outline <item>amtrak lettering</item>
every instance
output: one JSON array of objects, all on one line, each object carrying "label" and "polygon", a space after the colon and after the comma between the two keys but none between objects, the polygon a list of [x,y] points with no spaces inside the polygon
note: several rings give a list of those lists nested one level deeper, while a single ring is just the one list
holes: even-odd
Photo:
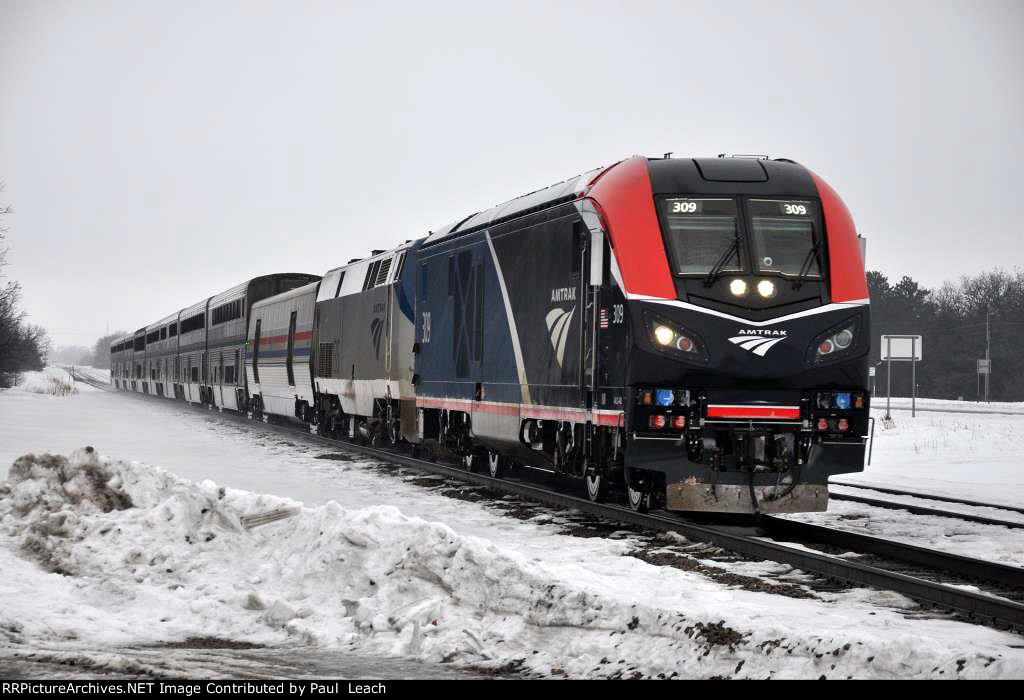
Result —
[{"label": "amtrak lettering", "polygon": [[787,336],[787,331],[783,330],[769,330],[765,329],[761,330],[755,329],[742,329],[738,331],[738,335],[759,336],[767,337],[776,336],[780,336],[784,337]]},{"label": "amtrak lettering", "polygon": [[576,302],[576,287],[564,287],[562,288],[556,288],[551,290],[551,302],[556,303],[569,301]]}]

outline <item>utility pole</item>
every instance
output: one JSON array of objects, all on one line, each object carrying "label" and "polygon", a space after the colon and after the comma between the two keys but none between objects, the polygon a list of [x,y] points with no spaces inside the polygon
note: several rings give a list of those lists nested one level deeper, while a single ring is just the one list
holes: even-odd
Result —
[{"label": "utility pole", "polygon": [[989,367],[989,372],[984,375],[984,392],[985,402],[989,404],[989,388],[991,371],[990,354],[990,325],[989,320],[992,312],[988,311],[986,313],[986,353],[985,358]]}]

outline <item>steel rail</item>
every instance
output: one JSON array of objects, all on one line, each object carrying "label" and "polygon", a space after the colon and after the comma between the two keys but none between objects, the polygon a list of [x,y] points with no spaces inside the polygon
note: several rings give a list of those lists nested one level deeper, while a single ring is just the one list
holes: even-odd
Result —
[{"label": "steel rail", "polygon": [[938,509],[900,502],[877,499],[849,494],[830,492],[830,498],[834,500],[854,502],[887,509],[904,510],[916,515],[925,515],[958,519],[981,524],[1005,527],[1013,529],[1024,529],[1024,522],[1017,522],[991,518],[973,514]]},{"label": "steel rail", "polygon": [[1024,568],[950,553],[845,530],[812,524],[776,516],[762,516],[760,521],[770,535],[777,538],[794,538],[801,542],[812,542],[850,549],[859,553],[868,553],[891,559],[922,566],[938,571],[954,573],[974,579],[981,579],[1017,588],[1024,592]]},{"label": "steel rail", "polygon": [[975,507],[980,507],[1011,511],[1024,514],[1024,507],[962,499],[943,495],[930,494],[917,491],[910,491],[889,487],[885,487],[867,484],[855,484],[844,481],[831,481],[831,485],[862,490],[869,490],[892,495],[896,495],[957,504]]},{"label": "steel rail", "polygon": [[[986,620],[997,626],[1024,631],[1024,604],[828,555],[778,543],[761,537],[733,533],[721,528],[693,522],[676,515],[662,512],[638,513],[617,504],[599,503],[517,480],[499,479],[436,462],[427,461],[398,452],[328,438],[300,428],[268,422],[256,422],[237,412],[227,411],[215,414],[220,418],[293,436],[301,436],[310,441],[374,458],[385,463],[390,463],[471,483],[501,493],[516,495],[535,502],[574,510],[644,529],[662,532],[675,532],[693,541],[705,542],[755,559],[775,561],[802,570],[853,584],[898,592],[916,600],[957,611],[971,618]],[[886,541],[893,559],[896,553],[904,552],[904,562],[931,551]],[[933,561],[943,560],[943,569],[965,558],[935,552]],[[820,529],[829,532],[819,536],[835,536],[831,543],[856,534],[825,528]],[[779,534],[789,526],[780,524],[773,518],[769,521]],[[119,392],[146,398],[161,398],[136,392]],[[1002,575],[989,569],[985,578]],[[971,565],[974,572],[984,561]],[[907,554],[911,548],[919,551],[915,554]],[[972,576],[970,572],[959,571],[963,575]]]}]

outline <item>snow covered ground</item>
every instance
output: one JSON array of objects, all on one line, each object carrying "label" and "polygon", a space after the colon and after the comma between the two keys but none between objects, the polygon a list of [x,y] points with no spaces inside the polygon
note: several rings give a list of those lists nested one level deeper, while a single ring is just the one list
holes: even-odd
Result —
[{"label": "snow covered ground", "polygon": [[[128,397],[80,387],[70,398],[36,394],[18,388],[0,393],[0,466],[30,452],[72,455],[69,463],[48,459],[22,460],[0,498],[0,665],[29,654],[86,656],[116,669],[118,663],[148,664],[140,653],[150,645],[210,636],[254,642],[277,648],[412,658],[433,664],[568,676],[799,677],[1024,677],[1023,638],[955,621],[923,617],[900,595],[856,589],[830,593],[799,587],[800,598],[732,585],[693,565],[667,567],[630,553],[682,552],[670,540],[649,542],[636,535],[574,536],[556,514],[508,517],[492,504],[454,498],[413,478],[396,478],[377,464],[290,440],[170,402]],[[801,576],[771,562],[738,562],[730,572],[801,583]],[[238,527],[239,516],[276,507],[298,508],[296,516],[249,531]],[[887,465],[907,456],[893,434],[879,438],[874,462]],[[94,444],[106,457],[79,449]]]},{"label": "snow covered ground", "polygon": [[[927,412],[991,413],[1024,414],[1024,402],[988,402],[948,400],[944,399],[917,398],[916,403],[917,410]],[[892,397],[891,402],[891,410],[910,411],[912,407],[912,399],[908,397]],[[881,396],[873,396],[872,403],[875,408],[882,412],[878,415],[883,415],[886,404],[885,398]]]},{"label": "snow covered ground", "polygon": [[833,481],[887,486],[978,501],[1024,507],[1024,461],[1020,452],[1024,439],[1024,404],[1005,404],[1001,410],[1020,411],[1021,415],[961,413],[921,413],[913,418],[908,411],[893,413],[891,423],[883,422],[884,408],[874,408],[871,413],[876,417],[875,444],[871,463],[862,474],[837,476]]}]

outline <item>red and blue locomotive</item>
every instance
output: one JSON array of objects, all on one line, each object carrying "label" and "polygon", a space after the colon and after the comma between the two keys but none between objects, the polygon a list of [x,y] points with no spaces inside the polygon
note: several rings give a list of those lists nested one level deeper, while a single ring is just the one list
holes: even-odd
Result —
[{"label": "red and blue locomotive", "polygon": [[419,418],[414,441],[435,438],[474,468],[487,465],[495,476],[511,463],[541,466],[584,480],[589,498],[601,500],[615,481],[624,486],[631,507],[740,513],[825,510],[829,475],[862,470],[870,400],[866,389],[869,340],[868,300],[861,246],[849,213],[835,192],[815,174],[791,161],[754,158],[654,159],[635,157],[472,216],[427,237],[419,251],[415,388]]}]

